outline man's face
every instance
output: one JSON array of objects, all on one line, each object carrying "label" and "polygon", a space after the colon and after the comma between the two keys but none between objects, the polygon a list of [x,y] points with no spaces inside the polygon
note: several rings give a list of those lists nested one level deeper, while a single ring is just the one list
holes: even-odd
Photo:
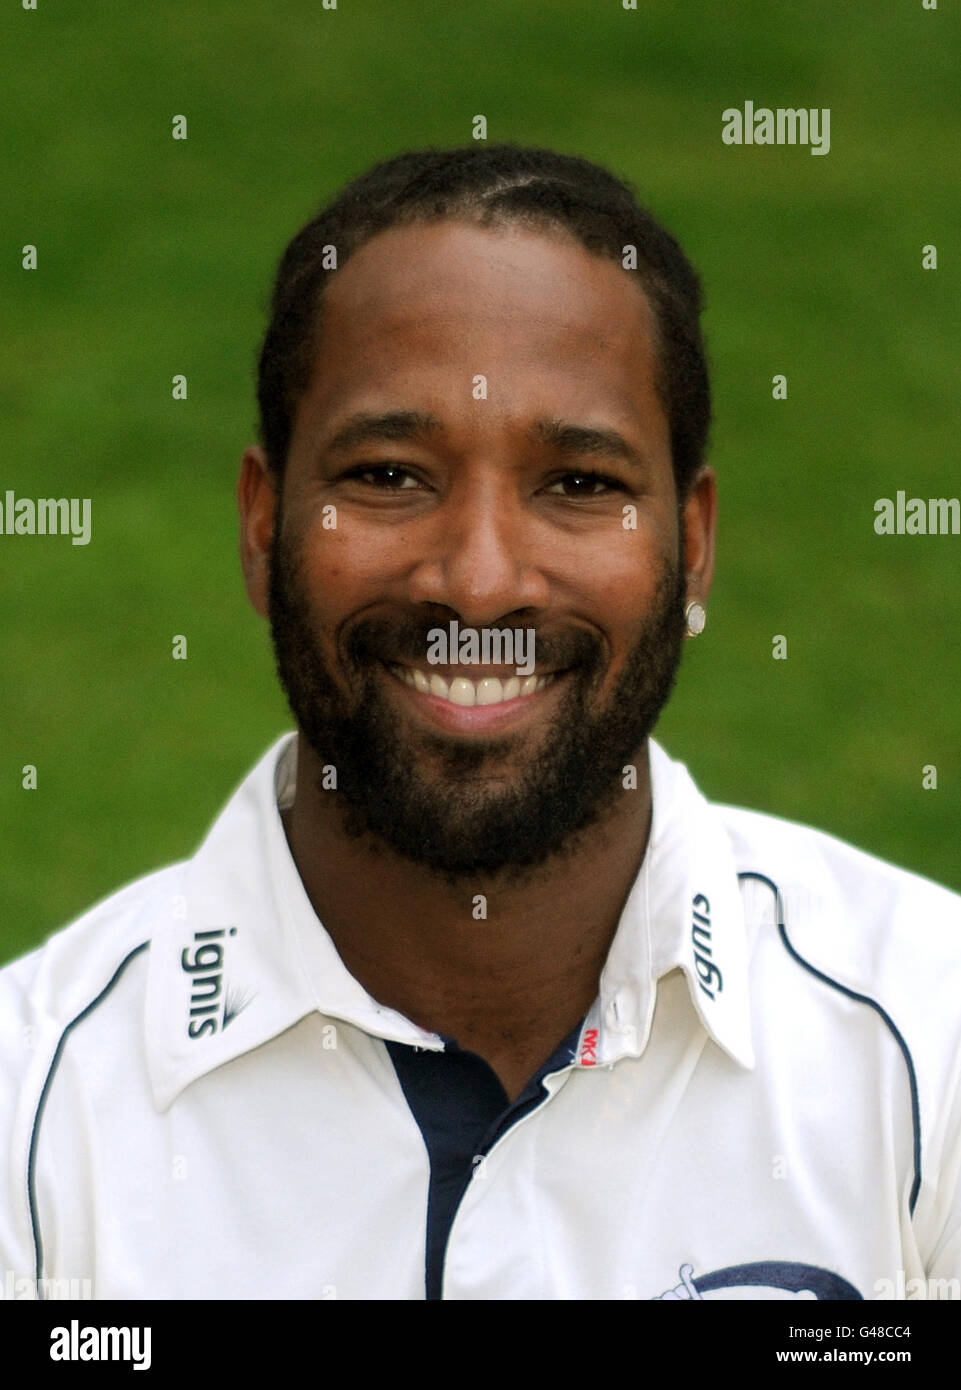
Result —
[{"label": "man's face", "polygon": [[[654,320],[642,291],[626,273],[563,236],[446,222],[391,229],[371,240],[335,275],[326,293],[316,367],[297,414],[269,558],[269,612],[278,668],[299,729],[320,764],[337,768],[337,796],[351,834],[373,834],[406,856],[450,875],[477,874],[536,864],[576,846],[578,834],[623,795],[622,768],[634,759],[670,692],[681,650],[688,570],[671,465],[668,421],[655,390]],[[456,620],[461,628],[533,632],[536,680],[522,684],[506,666],[428,662],[429,632]]]}]

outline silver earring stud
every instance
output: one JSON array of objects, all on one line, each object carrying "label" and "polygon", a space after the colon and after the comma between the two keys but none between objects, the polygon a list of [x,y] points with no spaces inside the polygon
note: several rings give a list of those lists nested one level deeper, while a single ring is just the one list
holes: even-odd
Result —
[{"label": "silver earring stud", "polygon": [[685,618],[687,629],[687,635],[693,637],[698,635],[704,630],[706,623],[706,612],[702,604],[696,601],[690,601],[685,610]]}]

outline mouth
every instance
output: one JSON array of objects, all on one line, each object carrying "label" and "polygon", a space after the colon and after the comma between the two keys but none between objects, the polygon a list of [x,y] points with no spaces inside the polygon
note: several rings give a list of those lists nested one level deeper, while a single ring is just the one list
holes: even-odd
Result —
[{"label": "mouth", "polygon": [[390,663],[388,667],[392,674],[419,693],[429,695],[460,707],[491,706],[520,698],[524,699],[544,689],[553,682],[557,673],[552,672],[542,675],[533,674],[523,677],[515,675],[509,676],[485,675],[472,679],[459,674],[443,674],[435,669],[429,674],[419,668]]},{"label": "mouth", "polygon": [[412,705],[428,721],[453,732],[485,732],[523,721],[540,706],[567,673],[563,671],[533,673],[527,677],[479,671],[472,677],[463,676],[457,668],[444,667],[427,670],[392,662],[383,664],[393,681],[409,693]]}]

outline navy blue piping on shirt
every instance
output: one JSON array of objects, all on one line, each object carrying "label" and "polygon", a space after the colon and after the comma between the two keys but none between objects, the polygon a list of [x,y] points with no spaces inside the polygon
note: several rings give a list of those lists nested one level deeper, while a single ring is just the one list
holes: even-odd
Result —
[{"label": "navy blue piping on shirt", "polygon": [[425,1244],[425,1284],[427,1301],[441,1300],[447,1243],[459,1205],[474,1176],[476,1164],[508,1129],[542,1102],[548,1093],[543,1083],[546,1076],[573,1066],[583,1023],[582,1019],[534,1074],[514,1102],[510,1102],[498,1076],[483,1058],[443,1035],[445,1050],[418,1049],[392,1040],[384,1040],[406,1100],[427,1148],[430,1169]]},{"label": "navy blue piping on shirt", "polygon": [[867,1004],[882,1018],[898,1044],[906,1064],[911,1096],[913,1132],[914,1179],[909,1200],[909,1214],[913,1216],[921,1184],[921,1137],[920,1112],[917,1079],[912,1057],[906,1041],[893,1021],[881,1005],[868,996],[856,992],[814,967],[799,954],[788,937],[784,921],[784,909],[782,896],[779,889],[767,876],[756,872],[746,871],[738,874],[739,879],[752,879],[762,882],[775,894],[778,931],[782,941],[792,958],[814,976],[853,1000]]},{"label": "navy blue piping on shirt", "polygon": [[89,1004],[65,1027],[59,1041],[39,1099],[32,1130],[28,1162],[28,1193],[35,1254],[36,1286],[38,1301],[43,1299],[41,1288],[43,1253],[35,1186],[37,1145],[41,1120],[54,1075],[58,1066],[68,1037],[73,1028],[82,1021],[103,1001],[113,988],[130,961],[150,944],[148,940],[133,949],[119,965],[111,979],[98,996]]}]

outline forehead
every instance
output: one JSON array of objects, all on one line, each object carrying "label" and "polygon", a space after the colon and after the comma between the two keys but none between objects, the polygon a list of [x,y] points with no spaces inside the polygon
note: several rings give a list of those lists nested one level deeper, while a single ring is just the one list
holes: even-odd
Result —
[{"label": "forehead", "polygon": [[325,289],[316,357],[298,421],[315,432],[321,423],[354,410],[419,407],[451,418],[475,403],[472,387],[478,374],[487,379],[486,422],[509,421],[551,412],[590,417],[643,434],[647,449],[667,445],[669,430],[656,389],[656,323],[638,280],[612,261],[590,253],[566,233],[516,227],[482,228],[468,222],[448,220],[392,228],[373,237],[337,271]]}]

